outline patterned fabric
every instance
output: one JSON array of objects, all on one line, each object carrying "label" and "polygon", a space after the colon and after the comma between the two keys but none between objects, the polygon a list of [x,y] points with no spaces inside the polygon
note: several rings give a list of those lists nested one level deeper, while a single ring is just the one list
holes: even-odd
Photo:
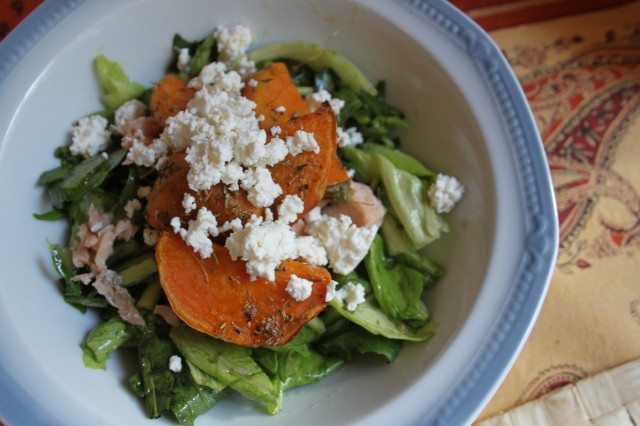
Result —
[{"label": "patterned fabric", "polygon": [[486,30],[490,31],[559,17],[579,14],[615,6],[630,2],[633,0],[451,0],[451,2],[462,10]]},{"label": "patterned fabric", "polygon": [[554,277],[537,323],[521,354],[503,384],[480,417],[485,418],[540,397],[555,389],[640,357],[640,203],[640,0],[626,5],[589,14],[558,19],[491,32],[520,80],[543,138],[555,188],[560,226],[560,252]]}]

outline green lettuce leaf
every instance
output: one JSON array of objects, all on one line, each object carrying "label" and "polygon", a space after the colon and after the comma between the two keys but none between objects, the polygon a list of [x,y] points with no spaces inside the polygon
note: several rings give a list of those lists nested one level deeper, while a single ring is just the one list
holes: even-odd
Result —
[{"label": "green lettuce leaf", "polygon": [[103,91],[101,98],[104,104],[110,109],[114,110],[127,101],[140,96],[146,91],[145,87],[138,83],[132,82],[117,62],[109,60],[103,55],[99,55],[95,60],[96,69],[99,82]]},{"label": "green lettuce leaf", "polygon": [[248,399],[261,403],[265,406],[269,414],[275,414],[281,409],[282,399],[282,391],[271,380],[253,359],[250,348],[231,344],[211,337],[186,327],[172,327],[170,337],[187,360],[198,368],[241,394]]},{"label": "green lettuce leaf", "polygon": [[429,317],[428,311],[421,298],[425,283],[425,278],[422,273],[401,263],[392,263],[385,259],[382,237],[377,234],[370,249],[365,258],[365,266],[377,301],[383,311],[395,321],[405,321],[415,326],[422,326],[428,321]]},{"label": "green lettuce leaf", "polygon": [[80,346],[83,352],[83,360],[86,367],[97,369],[106,369],[106,362],[110,357],[112,353],[120,347],[136,338],[139,334],[139,330],[134,326],[126,322],[120,316],[115,316],[109,320],[100,324],[92,330]]}]

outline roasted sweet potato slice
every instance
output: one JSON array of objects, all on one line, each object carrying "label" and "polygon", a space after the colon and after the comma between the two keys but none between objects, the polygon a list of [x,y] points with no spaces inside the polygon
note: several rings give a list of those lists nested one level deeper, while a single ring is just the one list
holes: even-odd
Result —
[{"label": "roasted sweet potato slice", "polygon": [[[304,152],[294,156],[290,155],[270,169],[274,181],[282,187],[283,193],[275,202],[271,208],[274,213],[284,197],[289,194],[300,196],[306,208],[299,216],[304,215],[318,204],[324,195],[328,180],[328,173],[336,148],[336,130],[335,117],[328,103],[322,105],[316,112],[294,119],[282,125],[282,132],[279,136],[283,138],[294,135],[299,129],[313,134],[320,148],[320,153]],[[166,167],[156,181],[148,198],[146,213],[148,223],[158,229],[169,228],[169,223],[174,216],[182,217],[185,222],[195,217],[197,209],[186,215],[182,206],[182,199],[187,192],[195,196],[198,209],[203,206],[212,211],[220,224],[238,217],[244,221],[254,214],[259,216],[263,214],[263,209],[256,207],[248,201],[246,191],[230,191],[222,184],[215,185],[207,191],[196,193],[189,189],[187,179],[189,165],[185,159],[184,153],[176,153],[171,156]]]},{"label": "roasted sweet potato slice", "polygon": [[[263,209],[256,207],[248,201],[246,191],[230,191],[222,184],[215,185],[207,191],[195,192],[189,188],[187,178],[189,166],[185,159],[185,154],[181,152],[169,157],[168,163],[156,180],[148,197],[148,201],[145,213],[148,224],[157,229],[168,229],[171,219],[176,216],[181,217],[185,224],[190,219],[195,219],[199,208],[206,207],[215,215],[218,222],[220,224],[238,217],[244,222],[253,214],[259,216],[263,215]],[[185,214],[182,202],[185,193],[189,193],[195,197],[197,208],[189,214]]]},{"label": "roasted sweet potato slice", "polygon": [[256,72],[251,78],[257,82],[255,87],[249,84],[246,85],[242,92],[245,97],[256,102],[255,112],[257,116],[263,115],[265,119],[259,123],[260,128],[267,130],[274,126],[281,125],[289,120],[310,112],[309,106],[299,93],[289,74],[287,67],[284,63],[275,62]]},{"label": "roasted sweet potato slice", "polygon": [[[261,278],[251,282],[243,260],[233,261],[225,247],[214,244],[215,255],[207,259],[202,259],[177,236],[169,232],[163,232],[157,245],[156,253],[161,285],[175,313],[189,326],[199,331],[232,343],[252,347],[282,345],[292,339],[302,326],[325,308],[326,287],[332,278],[326,269],[297,261],[284,261],[276,272],[276,278],[273,283]],[[297,301],[288,294],[286,287],[292,274],[313,282],[313,290],[310,297],[302,301]]]},{"label": "roasted sweet potato slice", "polygon": [[289,155],[282,161],[273,166],[270,170],[274,181],[282,187],[283,193],[276,201],[276,206],[287,195],[297,195],[303,200],[305,208],[299,216],[303,216],[320,203],[324,195],[332,162],[336,155],[336,121],[335,116],[328,102],[324,102],[315,112],[293,119],[281,125],[282,133],[278,136],[285,139],[289,136],[294,136],[299,129],[309,133],[313,133],[314,137],[320,148],[319,152],[308,151],[295,155]]},{"label": "roasted sweet potato slice", "polygon": [[347,170],[344,167],[340,159],[335,155],[331,162],[328,172],[327,182],[327,186],[342,183],[349,182],[351,179],[348,174]]},{"label": "roasted sweet potato slice", "polygon": [[193,97],[196,91],[192,88],[188,87],[186,83],[174,74],[168,74],[159,81],[154,88],[151,94],[149,102],[151,111],[153,116],[163,127],[168,118],[174,116],[179,112],[186,109],[187,104]]}]

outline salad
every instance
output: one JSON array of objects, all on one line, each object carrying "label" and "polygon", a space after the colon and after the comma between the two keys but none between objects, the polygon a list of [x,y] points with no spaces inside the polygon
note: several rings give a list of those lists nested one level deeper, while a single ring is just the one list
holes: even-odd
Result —
[{"label": "salad", "polygon": [[63,299],[79,311],[96,310],[103,321],[80,344],[86,367],[105,369],[107,360],[117,350],[134,352],[139,368],[129,379],[131,391],[145,400],[148,417],[173,416],[180,424],[189,424],[227,395],[238,393],[273,415],[282,409],[284,390],[317,382],[365,352],[391,364],[405,342],[423,342],[436,331],[422,294],[443,275],[443,268],[423,255],[421,249],[449,230],[443,217],[463,195],[463,186],[453,177],[434,172],[401,150],[394,130],[408,126],[402,112],[385,102],[385,82],[374,85],[350,62],[331,50],[299,41],[249,50],[253,37],[248,27],[218,27],[204,40],[190,41],[176,34],[166,76],[148,88],[129,79],[120,64],[101,55],[94,60],[105,110],[82,117],[72,125],[70,143],[55,150],[60,166],[42,173],[38,181],[49,193],[53,210],[33,216],[41,220],[67,220],[70,226],[67,244],[49,244]]}]

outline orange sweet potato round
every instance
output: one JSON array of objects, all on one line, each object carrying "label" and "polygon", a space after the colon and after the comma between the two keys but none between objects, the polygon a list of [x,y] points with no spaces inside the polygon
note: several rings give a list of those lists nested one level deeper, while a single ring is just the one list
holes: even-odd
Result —
[{"label": "orange sweet potato round", "polygon": [[[327,102],[314,113],[305,115],[282,124],[282,132],[279,136],[283,138],[294,135],[299,129],[313,134],[320,148],[318,154],[311,151],[288,156],[270,169],[274,181],[281,186],[283,193],[275,202],[271,208],[275,214],[279,205],[286,195],[297,195],[303,200],[305,208],[300,217],[306,214],[320,202],[326,189],[331,163],[335,157],[336,145],[336,131],[335,116]],[[173,217],[179,216],[185,222],[196,217],[197,209],[186,215],[181,203],[185,193],[191,193],[196,199],[197,208],[206,207],[213,213],[220,224],[238,217],[244,222],[253,214],[259,216],[263,214],[263,209],[255,206],[248,200],[244,190],[230,191],[222,184],[215,185],[207,191],[196,193],[188,188],[187,175],[190,165],[186,162],[184,153],[176,153],[169,158],[168,164],[157,179],[148,198],[146,213],[147,223],[158,229],[169,228],[169,223]]]},{"label": "orange sweet potato round", "polygon": [[284,139],[295,134],[299,130],[312,133],[320,149],[318,153],[311,151],[302,152],[296,155],[289,155],[282,161],[273,166],[270,170],[274,181],[281,186],[283,193],[276,201],[277,206],[286,195],[297,195],[304,201],[304,210],[299,216],[304,216],[320,202],[324,195],[327,184],[332,162],[336,156],[336,121],[335,116],[328,102],[324,102],[315,112],[291,120],[281,125],[282,133],[278,136]]},{"label": "orange sweet potato round", "polygon": [[274,62],[253,74],[252,79],[258,83],[254,86],[247,84],[241,94],[256,103],[255,113],[257,117],[264,116],[264,120],[259,123],[260,128],[268,130],[293,118],[310,113],[309,106],[299,93],[289,74],[287,67],[284,63]]},{"label": "orange sweet potato round", "polygon": [[[161,284],[173,310],[187,325],[199,331],[232,343],[252,347],[282,345],[292,339],[301,327],[325,308],[326,288],[331,279],[329,272],[324,268],[292,260],[282,262],[276,273],[276,280],[272,282],[259,278],[251,282],[244,262],[240,260],[233,261],[225,247],[214,244],[215,255],[204,260],[177,236],[169,232],[163,232],[156,247],[156,254]],[[311,297],[298,302],[287,293],[286,287],[292,274],[313,282]]]},{"label": "orange sweet potato round", "polygon": [[179,112],[186,109],[187,104],[193,97],[196,91],[192,88],[188,87],[186,83],[174,74],[168,74],[157,83],[152,92],[149,101],[150,109],[154,118],[164,127],[166,120],[170,117],[174,116]]},{"label": "orange sweet potato round", "polygon": [[[196,218],[198,208],[206,207],[215,215],[219,224],[232,220],[238,216],[244,222],[253,214],[259,216],[263,215],[263,209],[254,206],[248,199],[245,191],[230,191],[222,184],[215,185],[207,191],[195,192],[189,188],[187,178],[189,167],[183,151],[172,155],[169,159],[167,165],[156,180],[148,197],[148,201],[145,213],[148,224],[157,229],[169,229],[171,219],[176,216],[181,218],[184,223]],[[182,203],[185,192],[195,196],[197,208],[190,213],[186,215]]]}]

